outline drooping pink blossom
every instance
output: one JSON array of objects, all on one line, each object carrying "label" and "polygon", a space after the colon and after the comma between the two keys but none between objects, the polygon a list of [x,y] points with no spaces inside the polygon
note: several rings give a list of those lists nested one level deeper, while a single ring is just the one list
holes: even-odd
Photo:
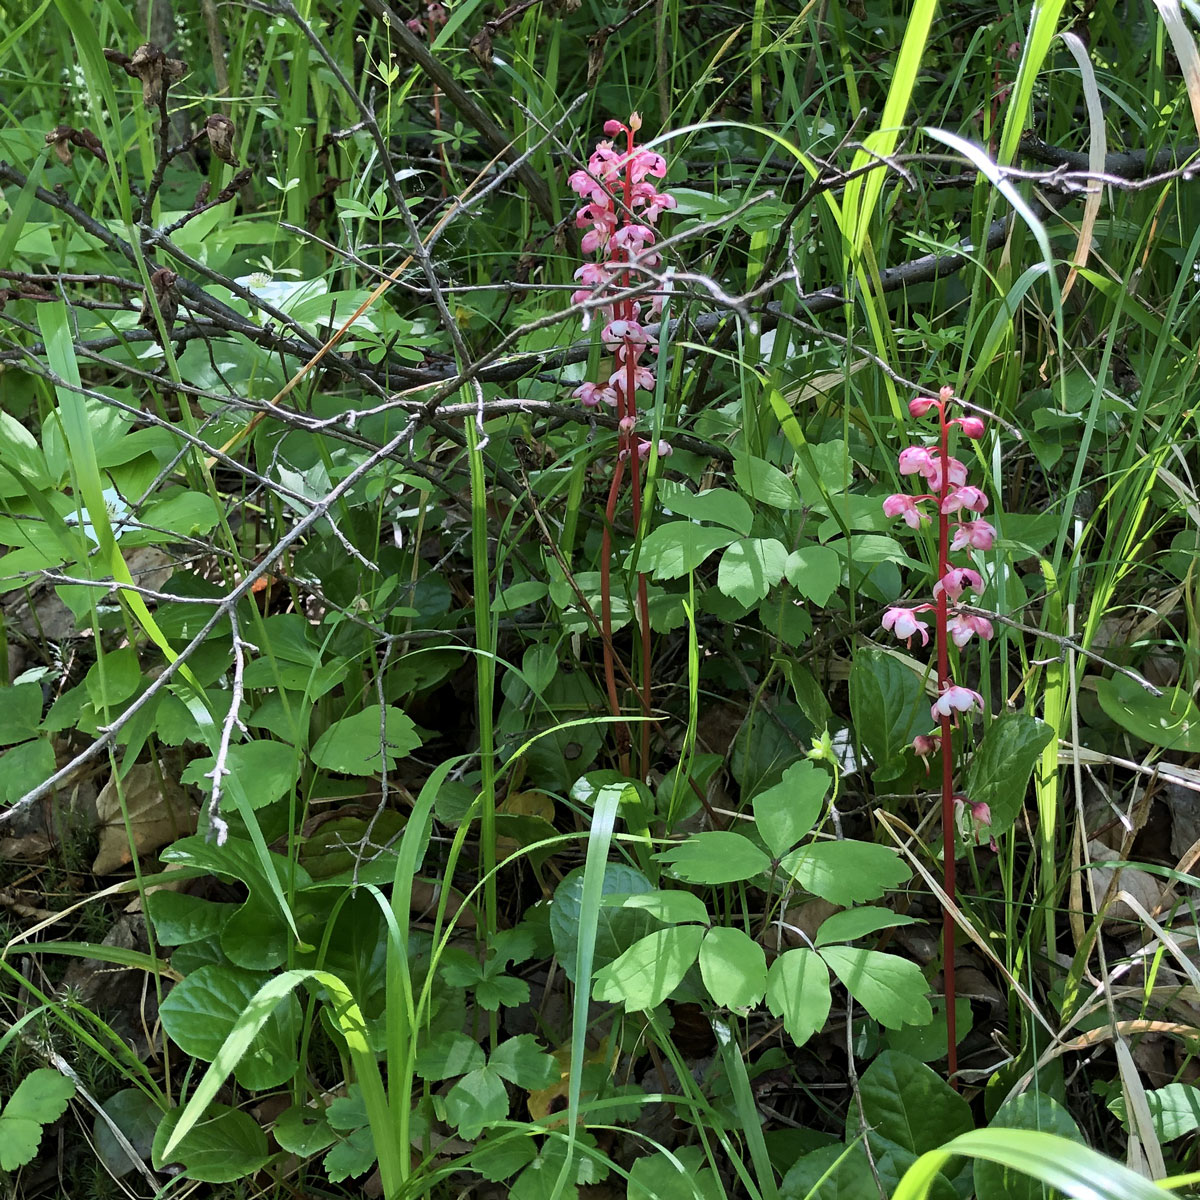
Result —
[{"label": "drooping pink blossom", "polygon": [[902,450],[898,457],[898,464],[900,475],[906,475],[917,474],[926,478],[933,469],[933,461],[936,456],[935,452],[925,447],[919,446],[910,446]]},{"label": "drooping pink blossom", "polygon": [[958,600],[966,589],[979,596],[986,587],[982,578],[976,571],[969,568],[952,568],[934,585],[933,592],[935,599],[944,592],[951,600]]},{"label": "drooping pink blossom", "polygon": [[968,712],[975,708],[983,710],[983,698],[979,692],[962,686],[947,682],[931,707],[931,718],[935,723],[944,718],[951,718],[957,723],[957,714]]},{"label": "drooping pink blossom", "polygon": [[610,386],[605,386],[592,382],[584,382],[572,393],[587,407],[595,407],[602,403],[612,406],[616,405],[617,398],[615,390]]},{"label": "drooping pink blossom", "polygon": [[972,635],[976,635],[985,640],[990,640],[993,636],[993,627],[990,621],[984,617],[970,614],[957,613],[947,622],[947,630],[956,646],[961,647],[967,643]]},{"label": "drooping pink blossom", "polygon": [[921,758],[925,765],[927,775],[929,768],[929,758],[939,750],[941,745],[941,736],[920,734],[915,736],[912,743],[912,747],[917,756]]},{"label": "drooping pink blossom", "polygon": [[896,493],[885,498],[882,505],[885,516],[891,517],[902,516],[909,528],[918,529],[922,521],[929,521],[929,516],[923,512],[919,506],[926,497],[912,497],[902,493]]},{"label": "drooping pink blossom", "polygon": [[885,612],[882,619],[882,627],[890,631],[898,638],[903,639],[910,645],[913,636],[919,634],[922,640],[922,645],[927,645],[929,641],[928,624],[917,619],[917,610],[899,606],[891,606]]},{"label": "drooping pink blossom", "polygon": [[925,416],[930,409],[938,405],[938,401],[929,397],[917,397],[909,402],[909,411],[911,416],[918,419]]},{"label": "drooping pink blossom", "polygon": [[[943,466],[940,454],[930,454],[930,463],[928,469],[921,473],[928,483],[931,490],[940,492],[942,485],[942,474]],[[966,483],[968,475],[966,465],[950,456],[947,460],[947,474],[949,487],[956,488]]]},{"label": "drooping pink blossom", "polygon": [[956,552],[969,547],[980,550],[989,550],[993,547],[996,534],[994,527],[984,519],[977,519],[972,521],[958,524],[950,544],[950,552]]},{"label": "drooping pink blossom", "polygon": [[985,424],[980,418],[972,416],[964,416],[953,420],[949,424],[955,424],[959,426],[965,436],[973,440],[977,440],[983,437],[985,430]]},{"label": "drooping pink blossom", "polygon": [[965,509],[979,513],[985,511],[988,505],[987,497],[980,489],[972,485],[962,485],[949,492],[941,506],[941,513],[946,514],[951,514]]}]

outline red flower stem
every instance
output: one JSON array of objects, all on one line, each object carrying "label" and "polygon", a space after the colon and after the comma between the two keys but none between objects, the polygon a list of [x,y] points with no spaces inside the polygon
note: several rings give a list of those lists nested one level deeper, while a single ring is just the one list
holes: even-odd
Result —
[{"label": "red flower stem", "polygon": [[[624,471],[624,460],[618,457],[614,471],[607,502],[601,552],[601,619],[604,638],[603,658],[606,687],[610,709],[614,717],[619,718],[621,710],[616,686],[612,626],[611,586],[610,582],[613,522]],[[630,740],[628,727],[618,720],[615,730],[620,766],[623,774],[629,775],[629,751]]]},{"label": "red flower stem", "polygon": [[[943,914],[943,972],[947,1043],[948,1072],[952,1086],[956,1086],[957,1062],[955,962],[955,927],[951,910],[955,900],[955,816],[954,811],[952,721],[948,715],[940,719],[942,775],[943,873],[943,886],[947,898]],[[944,579],[948,572],[949,517],[944,508],[949,489],[948,425],[944,401],[938,405],[940,434],[940,485],[938,491],[938,580]],[[936,607],[938,696],[950,685],[948,645],[948,595],[944,586],[938,590]]]}]

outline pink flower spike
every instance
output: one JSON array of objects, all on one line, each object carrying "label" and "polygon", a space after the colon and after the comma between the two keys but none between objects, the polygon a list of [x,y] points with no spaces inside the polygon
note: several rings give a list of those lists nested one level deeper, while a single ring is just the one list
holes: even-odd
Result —
[{"label": "pink flower spike", "polygon": [[943,686],[943,690],[931,707],[931,718],[935,723],[950,717],[957,724],[957,713],[967,712],[977,707],[982,711],[983,707],[983,699],[979,692],[957,685],[948,683]]},{"label": "pink flower spike", "polygon": [[930,409],[936,406],[939,402],[929,397],[917,397],[909,402],[909,411],[911,416],[918,419],[926,415]]},{"label": "pink flower spike", "polygon": [[892,606],[886,610],[882,619],[882,627],[892,632],[897,637],[905,640],[910,646],[913,635],[920,634],[923,646],[929,644],[928,623],[917,620],[915,611],[901,606]]},{"label": "pink flower spike", "polygon": [[927,448],[919,446],[910,446],[901,451],[898,457],[899,472],[903,475],[918,474],[925,478],[934,468],[934,462],[936,455]]},{"label": "pink flower spike", "polygon": [[976,634],[984,640],[991,640],[994,632],[991,622],[980,616],[958,613],[948,621],[947,628],[956,646],[962,647],[967,643],[972,635]]},{"label": "pink flower spike", "polygon": [[918,529],[922,521],[929,521],[929,516],[923,512],[919,506],[923,498],[915,498],[902,493],[898,493],[889,496],[884,499],[882,507],[885,515],[891,518],[902,516],[909,528]]},{"label": "pink flower spike", "polygon": [[984,519],[977,519],[971,522],[958,524],[950,545],[951,552],[957,552],[967,547],[980,550],[989,550],[993,547],[996,534],[994,527]]},{"label": "pink flower spike", "polygon": [[988,505],[987,496],[979,489],[971,485],[963,485],[948,494],[941,507],[941,512],[946,515],[966,509],[979,513],[985,511]]},{"label": "pink flower spike", "polygon": [[944,592],[951,600],[958,600],[966,589],[978,595],[983,593],[985,585],[983,579],[977,572],[969,568],[952,568],[934,585],[933,592],[935,600]]},{"label": "pink flower spike", "polygon": [[970,416],[955,419],[951,424],[957,424],[965,436],[973,440],[977,440],[983,437],[985,430],[985,424],[980,418]]}]

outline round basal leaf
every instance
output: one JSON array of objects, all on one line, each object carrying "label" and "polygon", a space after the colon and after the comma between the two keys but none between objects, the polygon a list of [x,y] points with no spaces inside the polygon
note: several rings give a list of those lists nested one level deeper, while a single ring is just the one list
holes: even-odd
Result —
[{"label": "round basal leaf", "polygon": [[686,925],[659,930],[638,941],[616,960],[595,974],[594,999],[614,1003],[623,1003],[629,1011],[649,1010],[662,1003],[675,989],[696,960],[705,931],[698,926]]},{"label": "round basal leaf", "polygon": [[286,921],[278,911],[267,905],[261,895],[253,895],[223,925],[220,935],[220,946],[233,965],[251,971],[269,970],[286,962],[291,933]]},{"label": "round basal leaf", "polygon": [[199,941],[218,933],[240,906],[230,903],[217,902],[178,892],[159,890],[146,895],[146,905],[158,943],[169,946],[177,946]]},{"label": "round basal leaf", "polygon": [[[300,760],[295,748],[280,741],[256,740],[230,746],[226,760],[228,774],[223,777],[222,786],[225,791],[241,798],[252,809],[259,809],[281,798],[290,791],[300,774]],[[207,756],[192,760],[181,775],[181,782],[194,784],[211,793],[213,781],[211,774],[215,765],[215,757]]]},{"label": "round basal leaf", "polygon": [[1052,726],[1023,713],[1004,713],[989,726],[982,741],[972,757],[968,773],[967,794],[973,803],[986,803],[990,809],[992,835],[1005,833],[1013,825],[1021,810],[1032,771],[1042,752],[1053,737]]},{"label": "round basal leaf", "polygon": [[[1080,1145],[1086,1144],[1078,1126],[1067,1110],[1046,1093],[1031,1091],[1014,1096],[1003,1104],[991,1122],[989,1128],[1035,1130],[1059,1136]],[[977,1200],[1043,1200],[1045,1189],[1042,1183],[1027,1173],[1012,1166],[980,1159],[974,1162],[974,1180]]]},{"label": "round basal leaf", "polygon": [[849,702],[855,730],[880,772],[894,772],[901,764],[901,756],[915,734],[924,731],[929,722],[922,681],[918,675],[885,652],[867,649],[855,654],[849,677]]},{"label": "round basal leaf", "polygon": [[[133,1147],[136,1154],[145,1159],[151,1155],[153,1143],[162,1113],[153,1100],[138,1088],[125,1088],[109,1097],[103,1104],[104,1111]],[[98,1115],[93,1123],[93,1136],[97,1155],[111,1174],[118,1178],[135,1169],[137,1164],[117,1141],[108,1122]]]},{"label": "round basal leaf", "polygon": [[878,907],[865,906],[848,909],[830,916],[819,927],[815,941],[817,948],[841,942],[849,942],[886,928],[919,923],[915,918]]},{"label": "round basal leaf", "polygon": [[[556,956],[567,978],[573,982],[578,944],[585,868],[580,867],[568,873],[558,885],[551,903],[549,924]],[[595,914],[596,930],[594,962],[597,969],[611,962],[653,927],[654,922],[648,914],[627,908],[603,907]],[[653,891],[651,883],[642,873],[621,863],[607,863],[604,868],[602,894],[629,895]]]},{"label": "round basal leaf", "polygon": [[0,687],[0,745],[11,745],[33,737],[38,730],[42,719],[43,697],[41,685],[33,682]]},{"label": "round basal leaf", "polygon": [[[885,1191],[892,1195],[901,1177],[918,1156],[973,1128],[973,1119],[968,1102],[925,1064],[895,1051],[883,1051],[860,1078],[862,1109],[861,1120],[866,1123],[872,1156]],[[949,1200],[956,1195],[947,1178],[940,1178],[931,1195]],[[847,1134],[852,1137],[859,1135],[860,1119],[852,1106],[847,1119]],[[945,1170],[948,1178],[966,1172],[963,1164],[955,1163]]]},{"label": "round basal leaf", "polygon": [[[944,998],[935,996],[930,1000],[934,1018],[926,1025],[908,1025],[886,1031],[886,1047],[927,1063],[946,1058],[948,1040]],[[960,1044],[972,1029],[974,1017],[970,1000],[961,996],[956,999],[956,1041]]]},{"label": "round basal leaf", "polygon": [[696,521],[708,521],[718,523],[744,536],[749,535],[753,522],[753,513],[748,503],[737,493],[727,488],[715,488],[693,493],[682,484],[671,481],[662,481],[659,486],[659,498],[664,511]]},{"label": "round basal leaf", "polygon": [[[240,1179],[259,1170],[270,1157],[266,1136],[253,1118],[243,1111],[215,1103],[175,1149],[171,1161],[183,1165],[188,1178],[207,1183],[226,1183]],[[175,1127],[182,1109],[174,1109],[163,1117],[154,1139],[154,1164],[160,1169],[166,1166],[160,1156]]]},{"label": "round basal leaf", "polygon": [[762,599],[782,579],[787,559],[787,551],[781,542],[773,538],[747,538],[735,542],[727,548],[722,556],[718,572],[718,586],[721,592],[748,606]]},{"label": "round basal leaf", "polygon": [[755,796],[753,800],[753,813],[759,834],[774,855],[781,856],[812,829],[821,812],[830,781],[830,775],[808,759],[788,766],[779,783]]},{"label": "round basal leaf", "polygon": [[692,835],[685,841],[654,856],[656,860],[665,863],[673,874],[686,882],[715,885],[749,879],[769,869],[771,861],[754,843],[742,835],[728,831],[706,831]]},{"label": "round basal leaf", "polygon": [[709,930],[700,947],[699,960],[702,979],[716,1005],[734,1009],[745,1009],[757,1004],[763,997],[766,985],[767,967],[763,948],[740,929],[719,927]]},{"label": "round basal leaf", "polygon": [[713,552],[726,546],[733,540],[733,535],[726,529],[699,526],[687,521],[665,523],[652,530],[642,541],[638,558],[638,570],[651,574],[656,581],[676,578],[695,570]]},{"label": "round basal leaf", "polygon": [[280,1113],[272,1132],[281,1148],[302,1158],[309,1158],[333,1145],[338,1136],[329,1125],[323,1109],[293,1106]]},{"label": "round basal leaf", "polygon": [[800,848],[781,859],[781,866],[805,890],[834,904],[845,906],[879,898],[886,892],[901,885],[911,877],[910,870],[894,851],[881,845],[851,840],[814,843]]},{"label": "round basal leaf", "polygon": [[1136,737],[1154,746],[1186,753],[1200,752],[1200,710],[1188,694],[1180,689],[1169,689],[1156,698],[1127,676],[1115,675],[1110,678],[1096,680],[1096,691],[1102,709],[1111,719]]},{"label": "round basal leaf", "polygon": [[842,562],[836,551],[829,547],[814,543],[797,548],[788,556],[785,567],[785,577],[801,595],[820,607],[824,607],[840,585],[842,576]]},{"label": "round basal leaf", "polygon": [[367,776],[379,773],[383,765],[382,753],[386,753],[389,763],[407,755],[420,746],[421,741],[410,718],[398,708],[389,705],[386,710],[386,732],[381,746],[380,707],[373,705],[354,715],[335,722],[318,739],[311,752],[311,760],[317,766],[346,775]]},{"label": "round basal leaf", "polygon": [[928,984],[916,963],[895,955],[857,947],[829,946],[822,951],[823,958],[855,1000],[863,1006],[871,1017],[888,1028],[896,1028],[905,1024],[923,1025],[932,1020],[932,1009],[927,996]]},{"label": "round basal leaf", "polygon": [[[159,1012],[166,1032],[185,1053],[212,1062],[236,1022],[268,977],[233,967],[216,965],[201,968],[176,985],[165,999]],[[234,1072],[239,1083],[251,1090],[263,1090],[283,1084],[295,1074],[297,1049],[301,1025],[301,1010],[298,998],[291,992],[278,1004],[257,1036],[250,1051],[238,1064]]]},{"label": "round basal leaf", "polygon": [[802,1045],[825,1025],[831,1004],[831,997],[828,968],[817,954],[807,949],[795,949],[784,952],[772,963],[767,973],[766,1002],[773,1015],[783,1018],[785,1030],[797,1045]]},{"label": "round basal leaf", "polygon": [[92,705],[98,712],[109,706],[119,705],[134,694],[142,682],[143,676],[136,650],[131,646],[104,653],[92,666],[83,680]]},{"label": "round basal leaf", "polygon": [[880,1193],[869,1163],[861,1144],[837,1144],[819,1148],[804,1156],[789,1169],[780,1186],[779,1192],[780,1200],[874,1200]]},{"label": "round basal leaf", "polygon": [[44,737],[12,747],[0,754],[0,805],[7,805],[15,802],[32,789],[53,775],[56,767],[54,750],[49,740]]}]

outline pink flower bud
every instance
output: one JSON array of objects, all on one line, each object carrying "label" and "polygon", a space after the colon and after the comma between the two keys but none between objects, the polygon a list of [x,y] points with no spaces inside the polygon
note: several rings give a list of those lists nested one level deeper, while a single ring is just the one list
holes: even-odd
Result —
[{"label": "pink flower bud", "polygon": [[939,402],[929,397],[917,397],[909,402],[909,411],[911,416],[918,419],[926,415],[931,408],[936,406]]},{"label": "pink flower bud", "polygon": [[610,119],[603,125],[603,130],[606,135],[615,136],[624,130],[625,126],[619,121],[615,119]]},{"label": "pink flower bud", "polygon": [[636,418],[628,415],[620,419],[618,427],[622,433],[627,434],[632,432],[636,425]]},{"label": "pink flower bud", "polygon": [[978,417],[969,416],[955,419],[952,423],[959,426],[966,437],[977,440],[983,437],[985,430],[985,423]]},{"label": "pink flower bud", "polygon": [[954,397],[953,387],[946,385],[940,389],[939,396],[941,404],[949,403]]}]

